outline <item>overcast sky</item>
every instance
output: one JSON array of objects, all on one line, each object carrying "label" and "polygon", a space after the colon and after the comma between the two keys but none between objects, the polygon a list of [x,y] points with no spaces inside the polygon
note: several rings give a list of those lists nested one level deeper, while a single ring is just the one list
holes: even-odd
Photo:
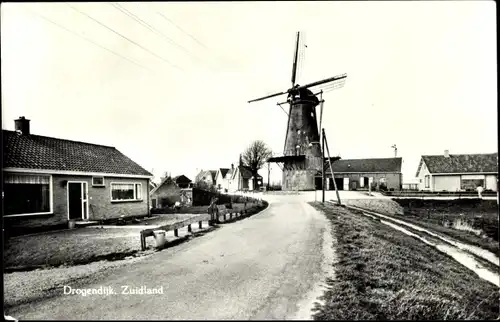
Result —
[{"label": "overcast sky", "polygon": [[[229,167],[252,140],[262,139],[278,154],[282,153],[287,117],[277,105],[285,96],[250,104],[247,100],[288,89],[290,84],[295,32],[303,32],[306,47],[300,65],[298,83],[303,84],[344,73],[348,76],[344,87],[325,94],[323,123],[332,154],[348,158],[393,157],[395,143],[403,160],[403,181],[408,182],[414,177],[421,154],[441,154],[446,148],[452,153],[488,153],[497,151],[497,102],[495,1],[423,1],[371,2],[244,2],[112,3],[1,4],[2,104],[2,128],[14,130],[14,119],[22,115],[31,120],[31,132],[35,134],[114,146],[157,176],[168,170],[172,175],[185,174],[193,180],[196,170]],[[271,181],[282,178],[279,169],[273,166]],[[260,171],[267,181],[267,170]]]}]

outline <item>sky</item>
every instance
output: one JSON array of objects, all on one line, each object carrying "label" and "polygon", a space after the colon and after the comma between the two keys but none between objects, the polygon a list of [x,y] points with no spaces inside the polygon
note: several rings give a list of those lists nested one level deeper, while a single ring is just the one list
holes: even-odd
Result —
[{"label": "sky", "polygon": [[[193,179],[198,170],[229,167],[253,140],[263,140],[277,156],[282,153],[288,117],[277,105],[285,96],[248,104],[248,100],[287,90],[291,85],[291,73],[296,33],[300,30],[302,41],[297,84],[305,84],[347,72],[347,80],[344,87],[325,93],[323,122],[331,154],[347,159],[393,157],[396,143],[398,156],[403,158],[403,182],[409,182],[414,178],[421,155],[449,153],[491,153],[497,151],[496,3],[492,1],[439,1],[295,2],[237,2],[1,3],[2,129],[14,130],[14,119],[23,116],[31,120],[31,133],[41,135],[113,146],[158,177],[167,171],[172,175],[184,174]],[[281,170],[275,164],[271,168],[271,183],[281,180]],[[267,167],[259,171],[267,182]]]}]

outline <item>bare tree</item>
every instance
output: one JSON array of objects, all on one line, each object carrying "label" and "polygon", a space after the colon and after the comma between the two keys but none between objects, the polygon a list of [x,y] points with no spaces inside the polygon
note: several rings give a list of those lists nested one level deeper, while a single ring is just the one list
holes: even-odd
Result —
[{"label": "bare tree", "polygon": [[258,170],[262,168],[263,166],[272,155],[272,151],[264,142],[260,140],[256,140],[251,143],[241,156],[244,165],[250,168],[253,175],[256,175]]}]

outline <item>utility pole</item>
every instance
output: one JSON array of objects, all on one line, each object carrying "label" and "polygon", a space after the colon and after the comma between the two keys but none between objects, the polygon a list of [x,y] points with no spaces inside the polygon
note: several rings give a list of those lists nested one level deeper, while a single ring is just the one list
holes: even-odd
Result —
[{"label": "utility pole", "polygon": [[270,162],[268,162],[268,180],[267,189],[269,192],[270,186]]}]

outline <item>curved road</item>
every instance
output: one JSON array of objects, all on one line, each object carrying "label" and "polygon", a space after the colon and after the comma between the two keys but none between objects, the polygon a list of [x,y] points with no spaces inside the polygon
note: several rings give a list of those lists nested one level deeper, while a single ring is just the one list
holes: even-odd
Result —
[{"label": "curved road", "polygon": [[[119,294],[109,295],[64,295],[61,288],[61,295],[32,304],[22,305],[12,309],[8,314],[19,319],[110,319],[158,319],[308,319],[317,296],[321,295],[318,285],[326,278],[325,267],[333,265],[327,251],[332,246],[328,219],[306,203],[307,195],[270,195],[265,198],[271,202],[267,210],[246,219],[225,225],[213,232],[193,239],[186,243],[164,250],[142,260],[105,273],[85,288],[111,287]],[[163,287],[163,294],[147,295],[120,295],[123,284],[133,288],[144,286],[152,288]]]}]

